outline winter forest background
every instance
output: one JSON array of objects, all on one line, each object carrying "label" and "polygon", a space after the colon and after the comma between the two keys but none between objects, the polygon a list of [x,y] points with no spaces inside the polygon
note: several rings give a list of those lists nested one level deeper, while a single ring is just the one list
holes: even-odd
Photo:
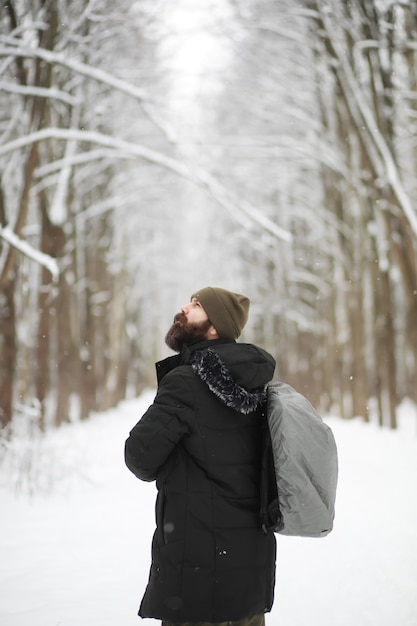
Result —
[{"label": "winter forest background", "polygon": [[296,386],[321,410],[346,417],[359,416],[396,428],[398,407],[406,397],[417,403],[417,3],[411,0],[204,0],[125,0],[8,0],[1,2],[0,73],[0,419],[5,441],[22,428],[46,429],[102,411],[155,385],[153,362],[166,355],[163,338],[174,314],[196,289],[209,284],[243,292],[252,298],[251,319],[242,339],[263,345],[278,359],[277,377]]}]

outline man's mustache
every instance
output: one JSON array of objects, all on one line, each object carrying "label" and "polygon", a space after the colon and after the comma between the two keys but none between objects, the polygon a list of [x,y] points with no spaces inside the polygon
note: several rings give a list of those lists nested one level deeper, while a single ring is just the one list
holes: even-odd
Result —
[{"label": "man's mustache", "polygon": [[174,324],[177,323],[181,325],[185,325],[183,324],[186,323],[186,317],[184,313],[180,312],[174,316]]}]

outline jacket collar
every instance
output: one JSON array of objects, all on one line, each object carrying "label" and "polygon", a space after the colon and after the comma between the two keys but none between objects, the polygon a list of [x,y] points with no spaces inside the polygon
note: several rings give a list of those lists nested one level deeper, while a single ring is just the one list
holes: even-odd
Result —
[{"label": "jacket collar", "polygon": [[257,409],[266,399],[266,385],[249,391],[237,383],[233,378],[220,357],[212,348],[221,343],[235,343],[235,340],[219,339],[200,342],[184,347],[181,353],[159,361],[156,365],[158,384],[167,373],[181,365],[190,364],[194,372],[207,386],[210,391],[225,405],[243,414],[247,414]]},{"label": "jacket collar", "polygon": [[218,339],[200,341],[184,347],[180,353],[166,358],[156,363],[157,382],[159,383],[165,375],[178,366],[186,364],[190,364],[193,356],[196,351],[201,351],[219,344],[236,343],[234,339],[224,339],[220,338]]},{"label": "jacket collar", "polygon": [[210,391],[226,406],[243,414],[248,414],[254,411],[262,404],[266,401],[266,396],[267,384],[251,390],[250,391],[236,382],[219,355],[209,347],[195,352],[192,364],[192,369],[207,386]]}]

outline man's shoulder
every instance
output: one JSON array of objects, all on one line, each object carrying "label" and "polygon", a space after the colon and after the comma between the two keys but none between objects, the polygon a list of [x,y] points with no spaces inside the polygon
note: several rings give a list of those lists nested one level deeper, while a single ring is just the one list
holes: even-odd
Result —
[{"label": "man's shoulder", "polygon": [[158,383],[159,387],[162,384],[170,384],[173,380],[176,384],[180,384],[180,379],[187,378],[192,379],[194,376],[191,364],[181,362],[178,354],[173,357],[169,357],[161,361],[156,364]]},{"label": "man's shoulder", "polygon": [[262,387],[270,381],[274,375],[275,365],[275,359],[267,352],[263,349],[253,344],[245,343],[238,343],[226,344],[218,343],[196,354],[195,370],[198,370],[206,376],[215,377],[219,374],[222,379],[227,372],[227,377],[231,377],[235,383],[248,390],[252,390],[259,387]]},{"label": "man's shoulder", "polygon": [[236,342],[232,344],[223,344],[213,346],[213,350],[217,352],[221,356],[228,357],[232,359],[264,362],[267,361],[275,364],[275,360],[273,356],[263,348],[253,343]]}]

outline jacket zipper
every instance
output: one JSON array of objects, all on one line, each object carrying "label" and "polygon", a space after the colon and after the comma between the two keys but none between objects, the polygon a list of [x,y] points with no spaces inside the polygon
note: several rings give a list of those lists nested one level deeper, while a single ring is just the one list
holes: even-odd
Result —
[{"label": "jacket zipper", "polygon": [[168,543],[167,539],[167,535],[165,531],[165,516],[166,508],[167,492],[167,488],[165,483],[164,482],[163,491],[163,500],[161,510],[162,538],[165,545]]}]

